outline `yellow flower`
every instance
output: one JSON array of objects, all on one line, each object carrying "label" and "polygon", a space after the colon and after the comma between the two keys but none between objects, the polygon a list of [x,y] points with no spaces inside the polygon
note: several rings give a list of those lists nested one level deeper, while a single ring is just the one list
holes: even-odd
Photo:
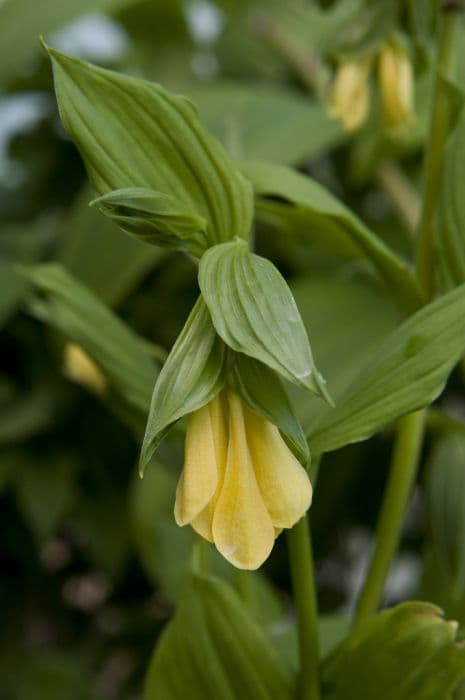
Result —
[{"label": "yellow flower", "polygon": [[368,114],[370,99],[369,76],[371,64],[371,57],[364,58],[341,63],[337,70],[330,94],[328,112],[330,116],[341,120],[346,131],[350,132],[355,130],[362,125]]},{"label": "yellow flower", "polygon": [[290,451],[276,427],[247,408],[237,394],[228,389],[223,391],[206,406],[189,415],[185,448],[185,462],[176,493],[175,514],[176,522],[181,526],[190,524],[197,533],[214,544],[221,554],[236,567],[243,569],[257,569],[269,556],[276,538],[283,528],[290,528],[304,515],[311,503],[312,489],[307,473]]},{"label": "yellow flower", "polygon": [[66,377],[71,380],[82,385],[95,394],[100,395],[104,393],[106,386],[106,381],[104,376],[99,368],[84,350],[78,345],[72,343],[68,343],[65,348],[64,357],[63,371]]},{"label": "yellow flower", "polygon": [[388,41],[379,52],[378,73],[383,119],[388,129],[395,131],[409,122],[413,114],[413,77],[412,66],[407,54],[400,45]]}]

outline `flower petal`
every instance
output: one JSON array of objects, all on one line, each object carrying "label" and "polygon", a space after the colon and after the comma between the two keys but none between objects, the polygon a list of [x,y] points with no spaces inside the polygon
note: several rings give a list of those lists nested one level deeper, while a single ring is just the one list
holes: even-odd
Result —
[{"label": "flower petal", "polygon": [[222,555],[235,566],[242,569],[257,569],[268,557],[274,544],[275,532],[258,487],[247,442],[242,401],[232,391],[228,396],[230,413],[229,424],[229,440],[226,469],[223,485],[215,508],[212,528],[215,545]]},{"label": "flower petal", "polygon": [[228,413],[228,407],[226,398],[221,391],[208,405],[213,432],[217,469],[217,485],[215,493],[207,505],[197,517],[190,523],[194,530],[201,536],[211,542],[213,542],[212,528],[212,523],[215,506],[219,496],[223,482],[225,472],[228,446],[228,431],[227,427]]},{"label": "flower petal", "polygon": [[205,507],[214,495],[218,481],[218,474],[212,422],[208,405],[207,405],[189,414],[185,445],[185,459],[183,471],[179,480],[176,493],[175,512],[175,518],[178,525],[182,526],[191,522]]},{"label": "flower petal", "polygon": [[278,428],[265,419],[246,409],[247,436],[256,477],[263,499],[275,528],[290,528],[301,518],[310,506],[312,498],[312,487],[307,473],[289,449],[280,434]]}]

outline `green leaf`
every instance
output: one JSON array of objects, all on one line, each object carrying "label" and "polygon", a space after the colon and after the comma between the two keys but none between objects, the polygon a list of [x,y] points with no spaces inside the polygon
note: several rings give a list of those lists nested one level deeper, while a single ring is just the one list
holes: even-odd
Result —
[{"label": "green leaf", "polygon": [[96,363],[107,379],[110,386],[127,402],[145,414],[149,410],[151,391],[158,372],[149,343],[139,337],[127,326],[91,292],[75,280],[58,264],[46,264],[24,269],[24,273],[45,296],[45,301],[34,305],[32,309],[52,325],[58,328],[70,339],[82,347]]},{"label": "green leaf", "polygon": [[284,388],[278,376],[265,365],[245,355],[236,354],[232,370],[232,377],[238,392],[251,409],[277,426],[302,464],[307,465],[310,459],[308,445],[300,423],[292,408]]},{"label": "green leaf", "polygon": [[263,160],[290,165],[314,157],[345,140],[346,136],[338,122],[328,117],[324,105],[297,91],[272,85],[221,82],[189,90],[189,94],[197,105],[201,116],[207,126],[236,157]]},{"label": "green leaf", "polygon": [[383,612],[368,620],[360,630],[349,637],[327,660],[323,666],[322,682],[325,700],[413,700],[451,700],[454,689],[465,675],[465,645],[456,642],[457,623],[447,622],[442,618],[440,609],[428,603],[408,602]]},{"label": "green leaf", "polygon": [[463,235],[465,224],[465,203],[461,185],[463,181],[465,150],[465,117],[463,113],[460,121],[450,137],[445,150],[443,170],[443,176],[438,215],[437,236],[441,270],[445,287],[449,289],[465,282],[465,240]]},{"label": "green leaf", "polygon": [[53,65],[56,91],[61,117],[65,127],[80,150],[91,178],[99,194],[118,189],[136,187],[149,188],[181,200],[185,208],[208,221],[208,240],[212,243],[228,240],[235,236],[248,238],[252,217],[252,196],[250,187],[219,143],[201,125],[191,102],[184,97],[172,95],[156,84],[99,68],[49,49]]},{"label": "green leaf", "polygon": [[254,358],[278,372],[291,381],[308,389],[330,401],[323,379],[315,368],[307,335],[300,315],[287,283],[271,262],[250,252],[246,242],[238,240],[210,248],[201,259],[199,266],[199,283],[203,296],[208,307],[216,330],[226,344],[236,351]]},{"label": "green leaf", "polygon": [[94,200],[92,204],[97,206],[101,212],[121,227],[124,231],[145,242],[169,248],[179,248],[200,256],[207,246],[205,235],[207,223],[203,218],[193,214],[177,198],[144,188],[126,188],[128,189],[113,190]]},{"label": "green leaf", "polygon": [[377,349],[376,355],[339,397],[337,406],[332,412],[322,410],[311,429],[309,437],[310,448],[314,454],[320,454],[367,438],[390,422],[405,414],[430,404],[441,392],[450,372],[465,352],[465,284],[425,307],[411,317],[392,333]]},{"label": "green leaf", "polygon": [[187,697],[191,700],[204,700],[211,697],[232,700],[239,698],[253,698],[257,700],[290,700],[293,696],[293,680],[290,672],[283,664],[271,644],[232,589],[220,579],[193,576],[182,602],[173,620],[169,623],[158,644],[151,662],[146,685],[145,700],[183,700]]},{"label": "green leaf", "polygon": [[177,420],[207,404],[220,390],[224,384],[226,359],[225,346],[216,333],[203,299],[199,297],[183,329],[177,339],[161,371],[154,388],[149,415],[140,458],[140,470],[142,474],[164,436]]},{"label": "green leaf", "polygon": [[447,612],[463,619],[465,612],[465,436],[458,432],[444,434],[435,445],[429,462],[426,483],[427,523],[433,549],[433,555],[441,572],[443,583],[442,593],[448,602]]},{"label": "green leaf", "polygon": [[242,171],[252,183],[256,194],[256,215],[259,222],[277,229],[287,236],[297,236],[314,250],[345,258],[360,258],[369,260],[385,283],[394,299],[409,312],[420,307],[420,296],[413,272],[407,264],[399,258],[346,207],[323,187],[311,179],[283,166],[273,165],[257,162],[242,164]]},{"label": "green leaf", "polygon": [[[312,332],[312,347],[322,372],[330,380],[331,392],[337,406],[345,390],[362,373],[378,352],[378,347],[385,339],[403,320],[402,313],[386,293],[383,286],[371,276],[352,273],[348,275],[346,269],[324,270],[317,268],[309,270],[308,274],[293,281],[291,288],[306,328]],[[298,389],[291,394],[299,417],[306,433],[311,431],[323,408],[320,401],[312,395]]]},{"label": "green leaf", "polygon": [[[59,248],[56,254],[57,260],[78,280],[93,291],[110,306],[117,306],[134,290],[145,276],[166,256],[166,252],[153,246],[148,246],[116,229],[111,220],[103,218],[96,209],[88,206],[93,194],[92,186],[88,184],[82,188],[60,227],[61,235]],[[101,265],[104,258],[106,265]]]}]

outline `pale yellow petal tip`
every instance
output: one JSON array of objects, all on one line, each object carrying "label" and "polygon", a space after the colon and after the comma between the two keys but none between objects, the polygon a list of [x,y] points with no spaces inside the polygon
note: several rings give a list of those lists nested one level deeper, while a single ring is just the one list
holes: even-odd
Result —
[{"label": "pale yellow petal tip", "polygon": [[257,570],[270,555],[276,538],[284,528],[292,527],[305,513],[311,504],[312,488],[307,473],[288,448],[276,427],[263,418],[251,412],[236,394],[228,390],[208,406],[202,417],[198,411],[191,415],[186,440],[186,461],[176,494],[175,519],[179,525],[190,524],[196,532],[209,541],[213,541],[219,552],[235,567],[248,570]]},{"label": "pale yellow petal tip", "polygon": [[106,389],[106,380],[103,374],[97,365],[83,349],[80,345],[69,343],[65,347],[63,361],[63,374],[70,380],[83,386],[90,391],[102,397]]},{"label": "pale yellow petal tip", "polygon": [[365,57],[361,59],[341,63],[337,70],[331,87],[327,111],[329,116],[340,120],[346,132],[352,132],[358,129],[365,121],[369,112],[370,98],[370,92],[369,79],[371,63],[371,58]]}]

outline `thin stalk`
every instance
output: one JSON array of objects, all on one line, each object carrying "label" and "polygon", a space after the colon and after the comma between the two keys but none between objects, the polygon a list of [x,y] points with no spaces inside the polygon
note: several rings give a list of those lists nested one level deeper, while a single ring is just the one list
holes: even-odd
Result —
[{"label": "thin stalk", "polygon": [[357,607],[354,623],[354,629],[358,628],[365,619],[375,613],[380,604],[387,576],[400,539],[405,514],[416,476],[425,430],[427,408],[404,416],[399,422],[398,433],[394,447],[392,463],[384,496],[375,537],[375,549],[366,580]]},{"label": "thin stalk", "polygon": [[197,574],[206,576],[209,572],[209,555],[208,544],[204,539],[197,535],[194,540],[191,558],[191,571]]},{"label": "thin stalk", "polygon": [[440,190],[443,150],[450,128],[450,104],[441,86],[441,77],[450,76],[453,72],[455,66],[459,13],[456,8],[451,6],[443,11],[441,21],[435,82],[429,131],[424,163],[424,182],[422,202],[422,212],[418,232],[418,241],[416,267],[418,279],[426,300],[430,299],[434,292],[434,252],[433,221]]},{"label": "thin stalk", "polygon": [[421,203],[419,195],[409,179],[395,162],[391,161],[385,161],[379,168],[377,172],[377,178],[381,186],[390,200],[409,233],[413,236],[417,228],[420,215]]},{"label": "thin stalk", "polygon": [[288,533],[288,544],[293,591],[298,623],[300,670],[298,681],[297,696],[298,700],[320,700],[319,660],[318,618],[317,602],[309,519],[307,514]]}]

